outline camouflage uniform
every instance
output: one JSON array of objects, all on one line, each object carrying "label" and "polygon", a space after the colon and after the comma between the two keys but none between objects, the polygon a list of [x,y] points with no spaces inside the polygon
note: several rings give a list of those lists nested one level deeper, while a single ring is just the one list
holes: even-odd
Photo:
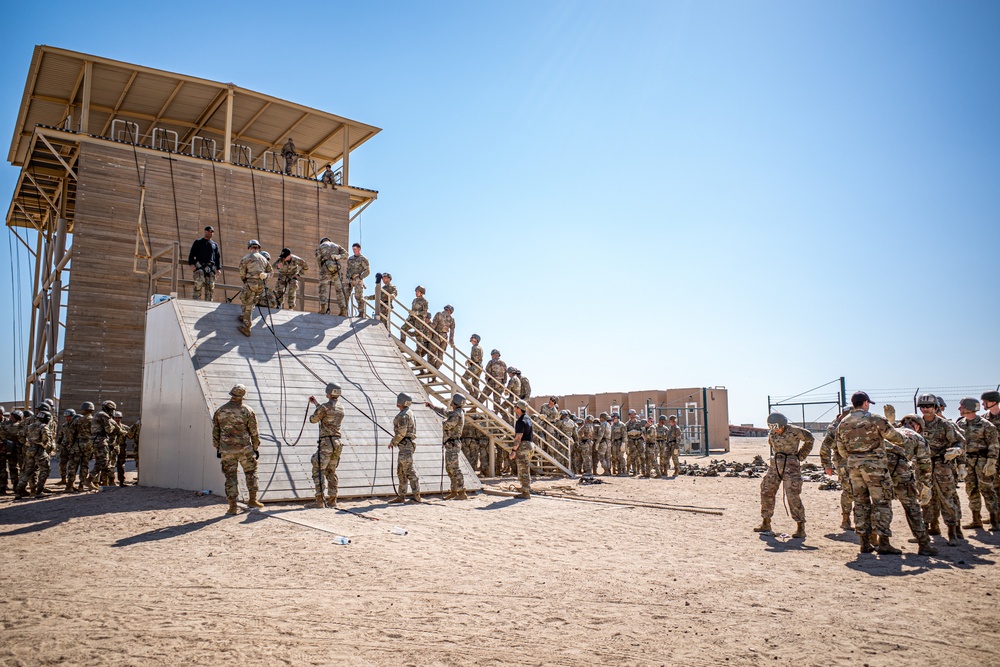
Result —
[{"label": "camouflage uniform", "polygon": [[[347,311],[339,261],[347,259],[348,254],[341,246],[331,241],[327,241],[320,244],[315,251],[319,275],[318,291],[320,304],[319,313],[330,313],[346,317]],[[331,294],[336,307],[331,309],[329,306]]]},{"label": "camouflage uniform", "polygon": [[68,447],[69,457],[69,464],[67,468],[67,491],[72,489],[77,473],[80,478],[80,488],[89,483],[90,479],[89,463],[93,452],[93,414],[80,413],[70,422],[69,431],[69,443]]},{"label": "camouflage uniform", "polygon": [[575,441],[576,426],[571,417],[567,414],[560,419],[556,424],[563,437],[563,441],[567,449],[571,454],[570,468],[575,472],[579,472],[578,462],[579,458],[578,448],[574,446]]},{"label": "camouflage uniform", "polygon": [[508,368],[508,373],[509,377],[506,386],[505,400],[502,408],[511,424],[516,420],[514,409],[514,404],[519,400],[520,386],[520,380],[516,375],[510,374]]},{"label": "camouflage uniform", "polygon": [[[985,419],[994,425],[1000,433],[1000,413],[994,415],[987,410],[982,416]],[[1000,500],[1000,462],[998,462],[997,468],[998,468],[997,472],[994,476],[994,486],[999,502]]]},{"label": "camouflage uniform", "polygon": [[323,477],[325,476],[327,484],[327,503],[336,503],[338,492],[338,483],[337,469],[342,455],[341,426],[345,413],[337,398],[331,398],[325,403],[318,405],[309,419],[310,423],[319,423],[319,435],[317,451],[311,457],[313,479],[317,498],[323,495]]},{"label": "camouflage uniform", "polygon": [[16,430],[16,424],[11,422],[0,423],[0,494],[6,494],[8,478],[11,484],[12,490],[16,488],[19,478],[18,460],[16,450],[16,441],[10,434],[12,430]]},{"label": "camouflage uniform", "polygon": [[416,296],[411,303],[410,313],[402,328],[400,336],[402,342],[406,343],[406,336],[409,335],[414,339],[417,344],[418,357],[423,355],[421,342],[425,336],[424,327],[425,316],[429,313],[429,304],[426,298],[422,296]]},{"label": "camouflage uniform", "polygon": [[413,466],[413,455],[415,447],[416,428],[414,419],[410,413],[410,407],[405,407],[393,419],[394,435],[389,447],[397,447],[399,453],[397,466],[398,490],[398,495],[402,497],[407,493],[407,484],[409,481],[415,495],[419,495],[419,481]]},{"label": "camouflage uniform", "polygon": [[258,252],[250,252],[241,259],[239,266],[240,277],[244,285],[241,295],[241,322],[246,334],[249,335],[251,327],[252,310],[264,293],[265,279],[260,278],[260,274],[270,274],[273,270],[268,261]]},{"label": "camouflage uniform", "polygon": [[283,303],[287,303],[287,308],[294,310],[296,306],[297,295],[299,287],[298,277],[308,271],[308,264],[301,258],[292,254],[283,259],[279,259],[275,265],[275,270],[278,274],[273,292],[274,294],[276,307],[281,308]]},{"label": "camouflage uniform", "polygon": [[922,418],[921,433],[929,446],[932,463],[933,497],[930,503],[923,508],[924,519],[932,534],[938,533],[938,516],[943,514],[945,525],[952,527],[959,526],[961,518],[961,509],[957,489],[957,478],[954,466],[944,459],[945,451],[950,448],[964,446],[964,439],[953,422],[935,415],[931,421]]},{"label": "camouflage uniform", "polygon": [[643,429],[644,452],[645,456],[643,460],[643,475],[646,477],[656,476],[657,477],[661,476],[661,471],[658,460],[657,433],[655,424],[648,423]]},{"label": "camouflage uniform", "polygon": [[558,404],[553,407],[546,404],[540,408],[539,413],[545,420],[551,424],[556,424],[559,418],[559,411]]},{"label": "camouflage uniform", "polygon": [[432,410],[446,419],[443,423],[443,441],[445,469],[450,479],[450,486],[452,493],[456,494],[464,489],[464,479],[461,471],[459,456],[461,452],[462,439],[461,438],[465,422],[464,412],[461,407],[457,407],[452,404],[451,410],[447,411],[441,408],[432,405]]},{"label": "camouflage uniform", "polygon": [[674,468],[674,475],[677,476],[679,469],[679,454],[680,444],[683,437],[683,433],[681,428],[675,422],[669,425],[669,430],[667,434],[667,456],[672,461]]},{"label": "camouflage uniform", "polygon": [[[116,423],[120,426],[120,431],[116,432],[115,436],[111,439],[109,448],[109,464],[113,462],[115,467],[116,479],[119,486],[125,486],[125,466],[127,453],[126,448],[126,431],[125,427],[121,425],[120,419],[116,419]],[[114,454],[112,458],[110,454],[113,450]],[[110,483],[114,483],[114,478]]]},{"label": "camouflage uniform", "polygon": [[580,445],[582,470],[583,474],[589,475],[594,473],[593,451],[595,436],[594,427],[592,421],[586,421],[578,430]]},{"label": "camouflage uniform", "polygon": [[485,366],[486,382],[486,396],[493,400],[494,409],[498,409],[507,372],[507,364],[499,358],[495,359],[491,359]]},{"label": "camouflage uniform", "polygon": [[913,535],[922,546],[930,543],[919,502],[918,484],[929,488],[931,484],[932,466],[928,446],[923,437],[909,428],[898,427],[894,429],[902,437],[903,443],[898,445],[886,442],[887,466],[892,483],[895,497],[902,504],[908,525]]},{"label": "camouflage uniform", "polygon": [[455,320],[450,312],[443,310],[435,314],[431,327],[432,331],[431,336],[432,343],[429,348],[429,358],[432,364],[436,368],[440,368],[448,343],[454,345]]},{"label": "camouflage uniform", "polygon": [[364,280],[370,275],[370,268],[368,259],[362,255],[352,255],[347,258],[347,266],[346,270],[349,281],[349,289],[353,290],[355,302],[359,317],[365,317]]},{"label": "camouflage uniform", "polygon": [[126,436],[127,439],[132,440],[133,444],[134,460],[137,473],[139,468],[139,442],[141,426],[140,421],[137,421],[129,427]]},{"label": "camouflage uniform", "polygon": [[124,429],[115,422],[111,415],[103,407],[94,413],[91,425],[95,460],[95,466],[91,478],[96,479],[99,484],[111,478],[110,461],[110,453],[111,439]]},{"label": "camouflage uniform", "polygon": [[258,491],[258,466],[255,455],[260,445],[257,420],[254,411],[240,400],[230,400],[217,409],[213,416],[213,447],[221,453],[221,466],[225,479],[225,491],[227,500],[232,504],[239,499],[238,468],[242,467],[246,481],[246,486],[251,497],[255,498]]},{"label": "camouflage uniform", "polygon": [[638,475],[642,473],[642,468],[641,461],[644,457],[644,446],[642,435],[644,425],[634,414],[625,424],[628,441],[627,448],[627,474],[632,475]]},{"label": "camouflage uniform", "polygon": [[840,500],[844,522],[843,527],[848,528],[849,519],[853,506],[853,498],[849,473],[847,467],[846,460],[841,457],[839,451],[836,447],[836,429],[840,422],[847,413],[837,417],[829,426],[820,447],[821,466],[825,469],[835,469],[842,488]]},{"label": "camouflage uniform", "polygon": [[529,401],[531,394],[531,387],[530,382],[528,378],[519,373],[517,376],[520,382],[520,391],[519,396],[522,400]]},{"label": "camouflage uniform", "polygon": [[760,489],[762,518],[770,520],[774,513],[776,493],[781,486],[788,503],[789,512],[796,523],[806,522],[804,507],[800,498],[802,483],[800,464],[806,459],[812,448],[815,439],[810,432],[802,428],[788,424],[780,434],[775,431],[769,433],[768,441],[772,451],[767,472],[762,480]]},{"label": "camouflage uniform", "polygon": [[294,144],[290,138],[283,146],[281,151],[281,155],[284,161],[284,173],[287,175],[291,175],[297,160],[298,155]]},{"label": "camouflage uniform", "polygon": [[58,428],[55,440],[59,461],[60,483],[65,484],[67,470],[70,458],[69,449],[69,431],[70,421],[64,419]]},{"label": "camouflage uniform", "polygon": [[480,451],[479,440],[480,432],[475,425],[476,413],[473,408],[465,417],[463,428],[461,434],[462,451],[472,467],[475,471],[480,472],[486,467],[486,462],[480,462]]},{"label": "camouflage uniform", "polygon": [[481,346],[477,343],[472,345],[469,358],[466,362],[467,367],[463,375],[462,380],[463,384],[470,394],[478,400],[482,400],[479,390],[480,384],[480,376],[482,372],[483,356],[483,351]]},{"label": "camouflage uniform", "polygon": [[611,425],[611,449],[610,454],[612,473],[616,475],[620,475],[625,474],[625,463],[623,453],[623,446],[627,432],[627,428],[625,424],[619,420],[618,422]]},{"label": "camouflage uniform", "polygon": [[[377,316],[382,323],[388,326],[389,318],[392,308],[393,299],[398,297],[398,290],[396,286],[390,283],[388,284],[383,283],[380,287],[381,295],[381,301],[377,307]],[[375,299],[373,295],[365,298]]]},{"label": "camouflage uniform", "polygon": [[997,429],[991,422],[978,415],[971,420],[960,418],[956,424],[965,438],[965,453],[967,462],[966,489],[970,508],[974,516],[981,515],[981,496],[991,520],[995,520],[998,513],[998,500],[995,484],[995,476],[986,476],[984,469],[990,460],[996,466],[1000,449],[1000,442]]},{"label": "camouflage uniform", "polygon": [[903,444],[903,438],[884,417],[869,412],[860,408],[855,408],[841,421],[836,430],[836,445],[841,457],[846,459],[851,482],[854,507],[855,530],[866,538],[874,529],[880,538],[891,537],[892,505],[893,491],[883,440],[899,445]]},{"label": "camouflage uniform", "polygon": [[[670,427],[665,420],[659,422],[656,427],[656,443],[659,455],[661,477],[666,477],[670,466],[670,451],[667,442],[667,438],[670,431]],[[678,472],[675,467],[675,474]]]},{"label": "camouflage uniform", "polygon": [[34,495],[41,495],[46,480],[50,472],[50,463],[49,456],[53,446],[52,435],[48,425],[36,420],[29,424],[25,430],[26,444],[24,456],[24,464],[22,468],[15,492],[15,497],[24,497],[30,482],[34,489]]},{"label": "camouflage uniform", "polygon": [[[611,423],[605,419],[595,424],[597,445],[597,454],[598,460],[602,467],[603,475],[607,476],[611,474],[610,452],[611,440]],[[596,472],[596,463],[595,465],[595,474]]]}]

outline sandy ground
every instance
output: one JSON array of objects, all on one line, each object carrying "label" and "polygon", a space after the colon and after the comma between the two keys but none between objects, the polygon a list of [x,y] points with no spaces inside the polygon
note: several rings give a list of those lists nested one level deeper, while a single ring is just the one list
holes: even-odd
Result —
[{"label": "sandy ground", "polygon": [[[759,518],[759,479],[681,477],[669,480],[612,479],[607,485],[583,486],[569,479],[539,480],[535,488],[558,492],[567,487],[583,496],[723,509],[723,516],[537,497],[528,501],[481,495],[467,502],[389,505],[377,499],[344,503],[357,514],[289,504],[227,518],[223,500],[179,491],[132,487],[18,502],[0,496],[0,548],[3,552],[0,664],[220,665],[676,665],[1000,665],[999,535],[967,530],[967,542],[950,549],[938,537],[939,558],[916,557],[900,510],[892,523],[904,556],[858,555],[856,535],[840,531],[839,494],[805,484],[808,536],[804,541],[752,533]],[[728,460],[747,460],[767,449],[762,439],[737,440]],[[790,533],[795,527],[779,505],[774,529]],[[333,532],[352,537],[350,546],[335,545]],[[489,480],[491,489],[505,488],[512,480]],[[408,530],[405,536],[389,532],[395,525]]]}]

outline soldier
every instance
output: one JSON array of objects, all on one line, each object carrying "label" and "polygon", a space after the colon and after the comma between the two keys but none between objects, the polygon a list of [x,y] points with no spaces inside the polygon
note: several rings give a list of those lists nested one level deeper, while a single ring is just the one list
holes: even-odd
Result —
[{"label": "soldier", "polygon": [[[312,455],[312,476],[315,487],[315,506],[319,508],[337,508],[338,484],[337,468],[342,455],[341,424],[345,415],[344,408],[338,403],[342,392],[341,387],[335,383],[328,383],[325,390],[328,401],[320,405],[314,396],[309,396],[309,403],[317,406],[310,418],[310,423],[320,423],[317,452]],[[323,480],[324,475],[327,483],[327,491],[324,503]]]},{"label": "soldier", "polygon": [[594,471],[593,453],[595,438],[595,432],[593,424],[595,418],[591,415],[587,415],[584,419],[584,423],[578,430],[580,445],[582,468],[583,475],[592,475]]},{"label": "soldier", "polygon": [[964,438],[952,422],[939,416],[937,397],[931,394],[925,394],[918,397],[917,406],[922,415],[921,434],[928,443],[932,462],[932,474],[934,491],[932,501],[923,509],[929,535],[941,535],[938,519],[939,512],[943,517],[948,529],[948,538],[950,546],[956,544],[958,539],[964,539],[961,529],[960,503],[957,492],[957,482],[955,470],[951,462],[961,456],[964,450]]},{"label": "soldier", "polygon": [[[846,459],[851,482],[855,516],[855,528],[860,537],[860,553],[867,553],[876,548],[879,554],[899,555],[901,551],[890,544],[891,531],[893,487],[888,468],[884,440],[897,445],[904,444],[903,436],[893,428],[883,416],[871,414],[868,410],[871,404],[869,396],[863,391],[852,394],[852,410],[837,426],[835,437],[840,456]],[[873,529],[877,533],[878,545],[873,544],[871,538]]]},{"label": "soldier", "polygon": [[530,458],[533,446],[533,427],[531,419],[526,413],[528,407],[526,401],[520,400],[515,404],[515,413],[517,417],[515,424],[515,440],[508,459],[516,461],[519,481],[521,485],[521,491],[518,497],[525,498],[530,498]]},{"label": "soldier", "polygon": [[59,427],[56,438],[59,460],[60,480],[60,484],[65,486],[67,479],[67,469],[69,465],[70,459],[69,445],[70,425],[76,415],[76,411],[72,409],[68,409],[63,412],[64,421]]},{"label": "soldier", "polygon": [[539,411],[542,417],[554,425],[559,419],[560,411],[557,399],[555,396],[551,396],[546,404]]},{"label": "soldier", "polygon": [[464,414],[462,407],[466,399],[461,393],[455,393],[452,399],[450,412],[426,402],[425,406],[431,409],[440,416],[445,418],[443,425],[443,452],[445,467],[450,479],[450,493],[444,496],[444,500],[467,500],[467,495],[461,470],[459,457],[462,442],[461,437],[465,422]]},{"label": "soldier", "polygon": [[470,336],[470,342],[472,346],[469,357],[466,362],[466,371],[464,372],[462,380],[463,384],[473,397],[479,400],[483,400],[479,390],[483,359],[483,351],[480,345],[481,337],[475,333]]},{"label": "soldier", "polygon": [[491,398],[494,410],[498,412],[502,417],[501,406],[501,400],[503,393],[503,389],[507,373],[507,364],[500,359],[502,353],[497,349],[491,351],[491,359],[487,364],[485,368],[486,390],[486,396]]},{"label": "soldier", "polygon": [[255,239],[248,242],[248,254],[241,259],[239,266],[240,276],[244,286],[241,292],[241,303],[242,307],[239,331],[247,336],[251,336],[251,321],[253,308],[264,293],[265,281],[273,269],[265,258],[260,254],[260,243]]},{"label": "soldier", "polygon": [[[16,440],[12,434],[17,428],[17,423],[20,419],[19,412],[15,411],[5,420],[5,412],[0,405],[0,495],[6,495],[8,478],[10,482],[12,490],[15,490],[19,479],[19,472],[16,448],[15,444]],[[18,413],[16,419],[14,413]]]},{"label": "soldier", "polygon": [[347,316],[347,311],[341,273],[340,261],[348,258],[347,252],[328,237],[323,237],[315,252],[319,275],[318,291],[320,304],[318,312],[323,313],[335,312],[329,305],[331,294],[336,305],[335,313],[340,316]]},{"label": "soldier", "polygon": [[520,388],[520,381],[517,375],[517,369],[511,365],[507,370],[508,378],[506,386],[505,398],[503,410],[505,415],[512,423],[515,420],[513,408],[514,404],[519,400]]},{"label": "soldier", "polygon": [[612,475],[622,476],[627,474],[625,464],[623,448],[627,433],[627,429],[624,423],[621,422],[619,413],[615,412],[611,414],[611,449],[610,454]]},{"label": "soldier", "polygon": [[936,555],[939,551],[931,546],[922,513],[921,505],[929,503],[932,497],[931,478],[932,465],[926,441],[919,435],[920,419],[917,415],[910,414],[903,417],[901,426],[894,429],[903,437],[903,444],[899,446],[885,441],[888,469],[893,485],[894,495],[903,507],[907,522],[914,537],[919,545],[918,555]]},{"label": "soldier", "polygon": [[998,499],[995,487],[995,480],[1000,444],[997,429],[991,422],[977,415],[980,405],[976,399],[969,397],[961,399],[959,406],[960,418],[956,424],[965,439],[965,452],[967,464],[967,472],[965,480],[966,489],[973,520],[962,528],[973,529],[985,528],[982,522],[982,503],[985,503],[992,531],[1000,530],[1000,517],[998,517]]},{"label": "soldier", "polygon": [[[137,420],[128,430],[126,435],[127,439],[132,440],[133,444],[134,459],[137,473],[138,476],[139,462],[139,444],[141,425],[141,420]],[[138,478],[135,484],[138,485]]]},{"label": "soldier", "polygon": [[[595,424],[597,447],[596,445],[597,459],[602,468],[602,474],[605,476],[611,476],[610,450],[611,442],[611,427],[609,415],[606,411],[599,414],[599,422]],[[596,473],[596,462],[595,464],[595,475]]]},{"label": "soldier", "polygon": [[15,500],[25,498],[30,481],[34,489],[33,495],[38,498],[48,491],[43,487],[50,471],[49,455],[52,447],[52,437],[49,425],[52,416],[47,409],[38,409],[34,419],[25,429],[26,445],[24,455],[24,462],[14,495]]},{"label": "soldier", "polygon": [[652,416],[648,416],[646,425],[643,429],[644,455],[643,463],[643,477],[649,478],[662,476],[658,458],[657,429]]},{"label": "soldier", "polygon": [[842,419],[850,413],[850,409],[845,409],[829,426],[820,447],[820,453],[821,465],[828,476],[832,476],[835,469],[842,488],[840,500],[842,511],[842,520],[841,529],[846,530],[853,530],[851,523],[851,516],[853,505],[853,499],[849,474],[845,460],[840,456],[839,451],[836,447],[836,429]]},{"label": "soldier", "polygon": [[669,431],[667,437],[668,451],[668,456],[672,461],[674,468],[674,477],[676,477],[679,471],[679,451],[683,435],[682,429],[677,424],[677,419],[676,415],[670,415],[668,419],[669,423]]},{"label": "soldier", "polygon": [[116,434],[115,442],[116,446],[116,455],[114,460],[118,485],[122,487],[126,486],[125,475],[125,465],[127,456],[126,443],[127,431],[121,423],[123,416],[120,411],[116,411],[113,415],[114,419],[121,428],[120,432]]},{"label": "soldier", "polygon": [[577,474],[580,470],[580,455],[579,448],[576,444],[576,426],[568,410],[564,409],[560,411],[560,419],[556,425],[562,435],[564,444],[570,453],[570,467]]},{"label": "soldier", "polygon": [[393,420],[394,435],[388,446],[391,449],[398,446],[399,450],[399,456],[397,466],[398,489],[397,496],[387,502],[392,503],[401,503],[405,501],[408,481],[413,489],[413,501],[422,502],[419,489],[419,481],[413,466],[413,455],[415,447],[416,429],[415,421],[410,413],[411,397],[405,393],[399,393],[397,397],[397,407],[400,411]]},{"label": "soldier", "polygon": [[336,190],[335,173],[331,164],[329,163],[324,166],[324,171],[321,176],[320,180],[324,185],[324,189],[329,186]]},{"label": "soldier", "polygon": [[[990,391],[982,393],[981,397],[983,409],[986,411],[983,418],[989,421],[1000,431],[1000,391]],[[994,476],[995,489],[1000,500],[1000,472]]]},{"label": "soldier", "polygon": [[299,277],[308,271],[308,264],[300,257],[293,254],[289,248],[283,248],[274,267],[278,275],[273,293],[274,293],[276,307],[281,308],[284,302],[290,310],[294,310],[296,306],[296,299],[299,287]]},{"label": "soldier", "polygon": [[[110,467],[110,442],[119,432],[123,432],[122,427],[114,421],[113,414],[118,408],[113,401],[107,400],[102,403],[102,409],[94,414],[91,424],[95,464],[91,479],[96,479],[100,483],[111,478]],[[96,491],[96,486],[92,484]]]},{"label": "soldier", "polygon": [[786,417],[779,413],[773,413],[766,418],[770,432],[768,440],[772,452],[768,470],[761,482],[761,510],[762,522],[759,527],[754,528],[754,532],[771,532],[771,519],[774,512],[776,492],[782,487],[793,519],[798,526],[792,538],[806,538],[805,525],[806,521],[804,507],[800,498],[802,482],[800,464],[805,460],[812,448],[814,441],[813,435],[805,429],[789,424]]},{"label": "soldier", "polygon": [[353,291],[354,298],[359,317],[365,317],[364,280],[370,275],[370,267],[368,259],[361,254],[361,244],[356,242],[352,244],[352,254],[347,260],[347,266],[346,270],[349,283],[349,289]]},{"label": "soldier", "polygon": [[291,175],[297,160],[298,154],[292,138],[290,136],[282,148],[281,155],[284,161],[284,173],[287,175]]},{"label": "soldier", "polygon": [[429,304],[425,297],[426,291],[423,286],[418,285],[415,289],[415,297],[412,302],[409,315],[406,322],[403,326],[400,336],[401,341],[405,343],[407,334],[414,338],[418,344],[418,355],[423,356],[419,351],[421,349],[419,343],[423,337],[424,323],[425,318],[429,310]]},{"label": "soldier", "polygon": [[263,504],[257,500],[258,488],[258,464],[260,444],[256,414],[251,408],[243,403],[247,390],[244,384],[235,384],[230,392],[231,399],[216,410],[213,416],[213,446],[217,451],[217,458],[221,459],[221,466],[225,479],[225,492],[229,506],[226,514],[231,515],[239,514],[237,503],[239,495],[238,480],[238,469],[242,466],[249,495],[248,506],[254,508],[262,508]]},{"label": "soldier", "polygon": [[200,300],[203,292],[205,301],[213,301],[216,272],[221,268],[221,254],[217,244],[212,240],[215,229],[211,226],[206,226],[202,238],[195,240],[189,252],[188,264],[192,267],[194,283],[194,300]]},{"label": "soldier", "polygon": [[531,396],[531,386],[527,377],[524,377],[521,370],[517,368],[516,374],[520,383],[520,393],[519,395],[521,399],[527,402]]},{"label": "soldier", "polygon": [[627,475],[640,475],[642,471],[641,459],[644,458],[644,446],[642,438],[643,424],[638,418],[636,411],[633,408],[628,411],[629,419],[625,424],[628,441],[627,450]]},{"label": "soldier", "polygon": [[[390,273],[386,272],[376,274],[376,283],[381,282],[381,300],[377,307],[377,315],[379,319],[384,325],[388,326],[389,318],[392,308],[393,299],[397,297],[398,291],[395,285],[391,284],[392,277]],[[375,300],[375,295],[369,295],[366,299],[371,300]]]},{"label": "soldier", "polygon": [[[68,431],[68,440],[69,464],[67,468],[67,475],[66,490],[70,492],[80,491],[86,486],[93,489],[97,487],[91,481],[89,471],[89,462],[93,452],[92,416],[95,408],[93,403],[88,401],[81,404],[79,412],[70,423]],[[74,487],[75,478],[78,472],[80,477],[80,487]]]},{"label": "soldier", "polygon": [[428,358],[435,368],[440,368],[448,344],[454,345],[455,321],[453,317],[454,307],[450,305],[445,305],[443,310],[435,314],[431,326],[432,332]]},{"label": "soldier", "polygon": [[477,415],[475,406],[473,406],[465,416],[463,428],[461,434],[462,451],[472,467],[477,473],[482,472],[487,463],[480,461],[480,447],[479,442],[480,430],[475,426]]},{"label": "soldier", "polygon": [[[658,449],[661,478],[666,478],[670,463],[670,451],[667,442],[667,438],[670,430],[666,415],[661,414],[658,419],[655,436],[657,449]],[[677,471],[675,470],[675,476]]]}]

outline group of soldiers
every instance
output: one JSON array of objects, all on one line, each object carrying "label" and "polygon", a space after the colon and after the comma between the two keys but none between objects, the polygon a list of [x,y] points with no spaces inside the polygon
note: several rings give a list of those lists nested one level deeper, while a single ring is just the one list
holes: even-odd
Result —
[{"label": "group of soldiers", "polygon": [[[943,416],[945,401],[931,393],[917,397],[918,414],[907,414],[897,421],[894,406],[884,405],[884,416],[868,412],[872,402],[864,391],[852,395],[852,407],[841,414],[829,427],[820,449],[821,464],[829,476],[836,470],[843,489],[841,494],[842,528],[858,532],[861,553],[898,554],[902,551],[891,544],[892,499],[899,500],[920,555],[937,555],[930,536],[941,535],[940,520],[943,516],[950,547],[964,539],[963,529],[984,529],[983,504],[992,531],[1000,531],[1000,477],[997,473],[1000,439],[1000,392],[988,391],[978,400],[969,396],[959,402],[960,419],[955,423]],[[772,453],[769,468],[761,483],[761,525],[753,529],[758,532],[770,532],[776,493],[783,484],[790,514],[798,527],[792,538],[805,538],[805,511],[800,498],[802,480],[799,467],[813,448],[814,438],[807,430],[790,424],[784,416],[775,412],[768,417]],[[963,526],[957,485],[964,478],[972,520]]]},{"label": "group of soldiers", "polygon": [[125,486],[126,440],[134,442],[136,464],[138,464],[140,421],[128,426],[122,425],[122,415],[113,401],[105,401],[98,411],[92,402],[84,402],[78,411],[66,409],[61,423],[54,415],[55,401],[46,399],[33,410],[16,410],[7,415],[0,407],[0,496],[7,493],[8,480],[12,483],[15,500],[30,496],[39,497],[51,493],[45,485],[51,471],[51,456],[59,455],[60,484],[69,492],[94,490],[115,484],[115,473],[119,486]]}]

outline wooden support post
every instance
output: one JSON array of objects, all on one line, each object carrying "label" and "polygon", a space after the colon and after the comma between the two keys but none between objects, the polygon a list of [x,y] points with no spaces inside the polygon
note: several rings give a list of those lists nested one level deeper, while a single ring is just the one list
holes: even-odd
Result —
[{"label": "wooden support post", "polygon": [[[54,358],[59,354],[58,346],[59,331],[61,316],[62,294],[62,283],[61,276],[62,268],[66,262],[65,251],[68,222],[65,217],[60,216],[58,220],[56,234],[54,241],[54,249],[53,260],[59,263],[53,268],[52,281],[52,290],[50,294],[50,302],[48,348],[49,365],[47,369],[44,386],[44,397],[55,398],[55,383],[56,379]],[[65,196],[62,201],[66,201]]]},{"label": "wooden support post", "polygon": [[91,95],[93,76],[93,61],[86,61],[84,68],[84,76],[82,102],[80,120],[80,133],[89,134],[89,124],[91,101]]},{"label": "wooden support post", "polygon": [[343,156],[342,159],[342,185],[346,186],[349,185],[349,157],[350,143],[349,139],[350,125],[345,122],[344,129]]},{"label": "wooden support post", "polygon": [[228,164],[231,160],[231,147],[233,139],[232,134],[233,113],[234,93],[234,87],[230,85],[227,95],[225,117],[224,145],[223,160]]}]

